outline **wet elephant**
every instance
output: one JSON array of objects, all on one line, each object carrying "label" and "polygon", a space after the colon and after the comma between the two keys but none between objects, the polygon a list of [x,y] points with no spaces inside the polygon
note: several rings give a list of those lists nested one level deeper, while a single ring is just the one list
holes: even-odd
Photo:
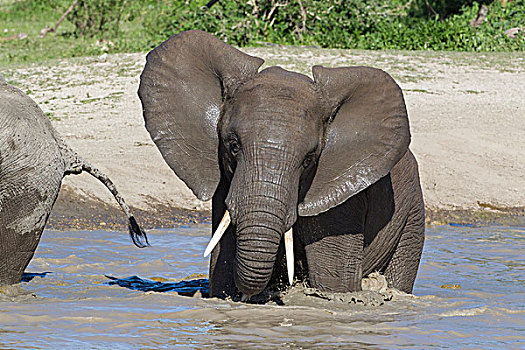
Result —
[{"label": "wet elephant", "polygon": [[18,89],[9,85],[0,75],[0,285],[20,283],[23,272],[33,256],[54,203],[58,195],[63,177],[69,174],[78,174],[85,170],[102,182],[112,193],[128,218],[130,234],[135,244],[140,247],[147,246],[147,238],[145,233],[138,225],[130,210],[109,178],[75,153],[61,138],[53,128],[49,120],[35,102]]},{"label": "wet elephant", "polygon": [[401,89],[387,73],[370,67],[312,68],[313,79],[275,66],[258,71],[264,60],[247,55],[204,32],[190,31],[175,35],[148,54],[139,89],[146,127],[166,162],[201,200],[213,199],[213,230],[220,229],[212,238],[210,272],[210,289],[213,296],[249,297],[295,276],[306,279],[310,286],[326,291],[343,292],[360,290],[362,278],[375,271],[383,272],[392,287],[411,293],[417,271],[424,241],[424,208],[416,160],[409,149],[410,137],[407,113]]}]

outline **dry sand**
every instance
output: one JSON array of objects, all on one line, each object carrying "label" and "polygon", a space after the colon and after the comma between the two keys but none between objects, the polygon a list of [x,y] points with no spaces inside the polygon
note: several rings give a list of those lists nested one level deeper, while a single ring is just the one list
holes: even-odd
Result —
[{"label": "dry sand", "polygon": [[[412,136],[411,148],[419,162],[423,192],[429,216],[440,220],[439,214],[460,212],[483,217],[485,213],[523,215],[525,204],[525,53],[482,53],[385,52],[276,47],[242,49],[247,53],[265,58],[265,66],[276,65],[308,74],[313,64],[329,66],[366,65],[381,68],[391,74],[403,88],[410,119]],[[0,67],[7,81],[27,92],[49,116],[54,126],[77,152],[89,160],[112,178],[130,205],[138,209],[142,217],[147,216],[151,226],[168,226],[174,222],[153,219],[178,217],[179,221],[199,221],[211,207],[209,202],[200,202],[166,165],[144,127],[137,91],[140,73],[145,62],[145,54],[139,53],[62,60],[24,67]],[[116,210],[114,200],[103,186],[87,174],[65,177],[53,219],[88,216],[98,211]]]}]

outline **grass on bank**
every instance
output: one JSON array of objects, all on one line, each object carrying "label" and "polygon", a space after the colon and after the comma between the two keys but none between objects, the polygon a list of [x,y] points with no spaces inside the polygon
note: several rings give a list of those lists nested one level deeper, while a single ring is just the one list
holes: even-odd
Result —
[{"label": "grass on bank", "polygon": [[[482,51],[525,51],[525,0],[514,0],[503,7],[500,1],[485,1],[489,13],[480,27],[474,28],[468,23],[477,16],[480,3],[471,1],[431,0],[395,0],[386,2],[377,0],[332,0],[324,1],[302,0],[263,1],[257,0],[220,0],[209,9],[204,6],[209,1],[151,0],[79,0],[79,4],[59,27],[57,33],[50,33],[44,38],[39,37],[40,32],[46,25],[51,27],[71,4],[72,0],[0,0],[0,64],[22,64],[60,58],[97,55],[108,53],[148,51],[173,34],[187,29],[200,29],[208,31],[233,44],[241,46],[257,46],[268,42],[287,45],[307,45],[319,47],[365,49]],[[504,31],[513,28],[524,28],[514,39],[505,36]]]},{"label": "grass on bank", "polygon": [[45,38],[40,37],[41,30],[46,26],[52,27],[71,4],[71,0],[0,0],[0,64],[20,64],[38,62],[55,59],[84,56],[96,56],[104,53],[133,52],[143,51],[155,46],[145,32],[142,21],[140,17],[133,18],[129,16],[120,23],[120,30],[116,32],[107,31],[91,36],[78,34],[71,13],[60,25],[56,33],[48,33]]}]

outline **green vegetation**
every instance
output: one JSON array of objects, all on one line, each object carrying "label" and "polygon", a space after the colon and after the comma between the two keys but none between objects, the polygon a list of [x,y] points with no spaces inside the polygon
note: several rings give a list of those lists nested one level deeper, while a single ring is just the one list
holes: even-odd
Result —
[{"label": "green vegetation", "polygon": [[[458,3],[470,3],[466,1],[408,1],[400,0],[384,1],[378,0],[356,1],[315,1],[309,0],[280,2],[287,5],[280,6],[278,1],[226,1],[222,0],[209,10],[201,8],[202,3],[195,1],[186,4],[180,1],[165,2],[160,16],[147,26],[147,30],[155,38],[163,37],[165,33],[173,33],[193,28],[203,29],[233,43],[243,46],[266,42],[282,44],[307,45],[335,48],[423,50],[490,51],[524,50],[525,42],[523,36],[514,41],[503,34],[505,30],[516,27],[525,26],[525,1],[517,0],[509,3],[503,8],[500,0],[488,5],[488,16],[478,29],[469,25],[470,20],[475,19],[480,5],[476,2],[464,7],[457,7]],[[427,6],[426,2],[433,3],[436,8]]]},{"label": "green vegetation", "polygon": [[[145,5],[151,1],[140,0],[134,1],[112,0],[80,0],[77,7],[60,25],[56,33],[48,33],[45,38],[40,37],[41,30],[46,26],[52,27],[71,4],[72,0],[0,0],[0,63],[16,64],[42,61],[59,58],[100,55],[104,53],[129,52],[145,51],[157,44],[144,30],[143,23],[138,15],[145,15],[152,16],[155,10]],[[21,33],[28,36],[23,39],[17,38]]]},{"label": "green vegetation", "polygon": [[[205,7],[209,0],[182,1],[178,0],[80,0],[75,8],[58,27],[57,33],[48,33],[44,39],[38,35],[46,25],[52,27],[71,4],[73,0],[0,0],[0,63],[16,64],[57,58],[94,55],[105,53],[146,51],[154,47],[174,33],[190,29],[200,29],[210,32],[233,44],[241,46],[254,46],[268,43],[336,48],[420,50],[489,51],[525,51],[525,0],[514,0],[502,5],[502,1],[402,0],[383,1],[377,0],[330,0],[324,1],[302,0],[220,0],[209,8]],[[488,9],[488,14],[479,27],[473,27],[468,23],[477,17],[479,8],[483,3]],[[503,32],[513,28],[522,28],[513,39]]]}]

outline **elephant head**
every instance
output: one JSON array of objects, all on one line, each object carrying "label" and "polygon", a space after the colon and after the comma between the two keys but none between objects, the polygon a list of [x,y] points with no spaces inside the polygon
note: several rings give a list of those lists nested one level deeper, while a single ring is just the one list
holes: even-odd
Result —
[{"label": "elephant head", "polygon": [[271,276],[283,235],[291,229],[299,216],[314,216],[333,208],[386,175],[407,150],[410,139],[407,114],[401,90],[391,77],[381,70],[367,67],[326,68],[319,66],[313,67],[313,79],[275,66],[258,71],[264,60],[245,54],[212,36],[201,31],[190,31],[175,35],[148,54],[139,89],[146,127],[167,163],[200,200],[208,200],[216,193],[220,181],[226,184],[223,199],[233,226],[236,245],[233,273],[237,289],[247,295],[257,294],[265,288]]}]

